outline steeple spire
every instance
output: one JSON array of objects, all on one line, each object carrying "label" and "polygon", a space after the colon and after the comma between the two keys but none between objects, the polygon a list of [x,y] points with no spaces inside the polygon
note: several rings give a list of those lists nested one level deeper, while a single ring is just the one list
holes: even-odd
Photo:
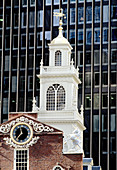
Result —
[{"label": "steeple spire", "polygon": [[59,20],[59,33],[58,37],[63,37],[62,30],[63,29],[62,24],[63,24],[62,21],[62,17],[66,18],[65,17],[65,14],[63,14],[63,9],[61,7],[60,12],[61,13],[55,12],[54,11],[54,16],[61,18]]}]

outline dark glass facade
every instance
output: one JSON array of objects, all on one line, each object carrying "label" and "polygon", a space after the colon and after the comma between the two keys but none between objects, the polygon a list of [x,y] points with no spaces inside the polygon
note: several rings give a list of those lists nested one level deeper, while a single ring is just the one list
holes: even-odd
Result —
[{"label": "dark glass facade", "polygon": [[63,12],[67,16],[63,20],[63,34],[69,41],[73,47],[72,56],[75,62],[75,67],[79,66],[80,76],[82,83],[79,87],[79,94],[78,109],[83,103],[84,107],[84,123],[87,129],[84,133],[84,149],[85,157],[92,157],[94,161],[94,165],[101,165],[103,170],[117,170],[117,117],[117,0],[47,0],[0,0],[0,19],[3,18],[3,22],[0,22],[0,99],[0,121],[3,122],[8,119],[8,112],[27,111],[32,111],[32,100],[35,95],[38,104],[39,106],[39,80],[36,75],[39,74],[39,70],[41,58],[43,59],[44,65],[48,65],[49,59],[49,54],[48,43],[58,35],[58,31],[59,19],[53,16],[53,12],[59,12],[59,8],[63,8]]}]

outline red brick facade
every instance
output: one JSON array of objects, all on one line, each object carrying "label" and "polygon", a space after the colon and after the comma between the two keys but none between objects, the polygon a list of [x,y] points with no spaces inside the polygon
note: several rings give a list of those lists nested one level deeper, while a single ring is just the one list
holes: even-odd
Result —
[{"label": "red brick facade", "polygon": [[[58,164],[59,166],[60,164],[62,168],[66,170],[70,168],[70,170],[82,170],[83,168],[83,158],[82,154],[64,154],[62,153],[63,143],[63,135],[61,131],[55,129],[55,131],[50,133],[47,133],[33,134],[40,137],[37,143],[32,146],[29,147],[29,170],[53,170],[53,167]],[[13,170],[14,165],[14,148],[6,144],[6,141],[3,140],[3,138],[8,136],[9,138],[9,134],[7,134],[7,136],[4,134],[0,133],[0,170]]]}]

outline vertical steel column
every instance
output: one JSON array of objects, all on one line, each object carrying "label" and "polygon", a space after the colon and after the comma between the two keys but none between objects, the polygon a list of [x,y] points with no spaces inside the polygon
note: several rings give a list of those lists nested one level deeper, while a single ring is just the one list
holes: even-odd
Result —
[{"label": "vertical steel column", "polygon": [[37,10],[37,6],[38,2],[39,1],[35,0],[35,21],[34,34],[34,52],[33,65],[33,99],[36,95],[36,63],[37,49],[37,13],[38,15]]},{"label": "vertical steel column", "polygon": [[[86,51],[86,0],[84,0],[84,19],[83,32],[83,75],[82,88],[82,102],[84,109],[85,109],[85,65]],[[85,110],[84,111],[85,114]]]},{"label": "vertical steel column", "polygon": [[5,0],[3,2],[3,25],[2,29],[3,27],[2,34],[2,51],[1,66],[1,110],[0,119],[0,123],[2,123],[3,119],[2,117],[4,116],[2,116],[3,112],[3,93],[4,79],[4,67],[5,53]]},{"label": "vertical steel column", "polygon": [[44,59],[45,49],[45,0],[43,0],[43,33],[42,46],[42,60],[44,63]]},{"label": "vertical steel column", "polygon": [[70,0],[68,0],[67,3],[67,38],[69,42],[69,29],[70,31],[69,27],[70,17]]},{"label": "vertical steel column", "polygon": [[60,0],[59,3],[59,11],[62,7],[62,0]]},{"label": "vertical steel column", "polygon": [[77,49],[78,45],[77,47],[78,37],[78,0],[76,0],[76,5],[75,6],[76,12],[75,25],[75,67],[77,67],[78,63],[78,47]]},{"label": "vertical steel column", "polygon": [[100,1],[100,61],[99,59],[100,63],[100,69],[99,84],[99,166],[101,166],[101,158],[102,144],[101,145],[102,141],[102,51],[103,37],[103,1]]},{"label": "vertical steel column", "polygon": [[110,96],[111,98],[110,93],[110,79],[111,65],[111,0],[109,0],[109,21],[108,25],[109,23],[108,28],[108,106],[107,121],[107,170],[109,170],[109,163],[110,149],[110,132],[109,134],[110,130],[110,118],[109,120],[110,112]]},{"label": "vertical steel column", "polygon": [[93,117],[93,113],[94,99],[94,12],[95,0],[92,0],[92,39],[91,54],[91,104],[90,119],[90,156],[92,159],[92,137],[93,129],[92,131]]},{"label": "vertical steel column", "polygon": [[51,42],[53,38],[53,0],[51,0]]},{"label": "vertical steel column", "polygon": [[10,112],[11,102],[11,90],[12,88],[11,89],[12,85],[12,78],[11,80],[12,76],[12,72],[11,68],[12,62],[12,56],[13,42],[13,11],[14,1],[11,1],[11,17],[10,32],[10,51],[9,66],[9,89],[8,104],[8,112]]},{"label": "vertical steel column", "polygon": [[21,14],[22,0],[19,0],[19,16],[18,31],[18,50],[17,65],[17,87],[16,102],[16,112],[18,112],[19,108],[19,86],[20,72],[20,59],[21,45]]},{"label": "vertical steel column", "polygon": [[25,87],[24,102],[24,111],[27,111],[27,98],[28,84],[28,65],[29,51],[29,5],[30,1],[28,0],[27,1],[27,21],[26,36],[26,52],[25,67]]}]

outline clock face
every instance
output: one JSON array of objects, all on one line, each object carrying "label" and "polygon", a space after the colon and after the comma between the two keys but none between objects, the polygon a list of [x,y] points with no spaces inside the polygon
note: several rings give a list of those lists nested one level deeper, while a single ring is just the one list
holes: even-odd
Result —
[{"label": "clock face", "polygon": [[13,142],[19,145],[23,145],[27,143],[32,139],[33,133],[32,127],[26,123],[24,123],[20,122],[22,123],[17,123],[16,125],[12,127],[10,135]]}]

